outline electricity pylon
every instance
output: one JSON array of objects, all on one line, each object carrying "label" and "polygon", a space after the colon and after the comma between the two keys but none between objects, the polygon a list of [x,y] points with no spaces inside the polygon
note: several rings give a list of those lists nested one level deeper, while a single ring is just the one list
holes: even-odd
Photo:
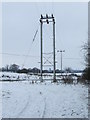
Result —
[{"label": "electricity pylon", "polygon": [[46,13],[46,16],[43,16],[41,13],[40,24],[40,29],[41,43],[41,57],[40,55],[41,59],[41,67],[40,71],[41,77],[41,81],[43,81],[43,36],[42,31],[43,33],[42,29],[43,31],[42,27],[43,29],[43,24],[45,23],[49,24],[51,21],[53,24],[53,82],[56,82],[56,70],[55,72],[56,68],[56,65],[55,62],[56,64],[55,59],[55,19],[52,13],[51,17],[50,15],[49,17]]}]

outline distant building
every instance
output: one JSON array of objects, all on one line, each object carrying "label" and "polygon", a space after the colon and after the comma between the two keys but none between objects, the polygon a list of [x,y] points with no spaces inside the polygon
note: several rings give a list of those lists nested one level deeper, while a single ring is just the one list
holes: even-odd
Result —
[{"label": "distant building", "polygon": [[51,68],[49,68],[49,72],[52,72]]}]

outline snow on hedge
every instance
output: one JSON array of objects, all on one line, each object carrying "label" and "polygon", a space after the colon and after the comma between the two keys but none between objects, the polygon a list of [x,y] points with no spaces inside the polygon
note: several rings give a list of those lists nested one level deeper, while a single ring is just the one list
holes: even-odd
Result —
[{"label": "snow on hedge", "polygon": [[[0,72],[0,81],[5,81],[3,80],[7,81],[5,80],[9,81],[7,80],[11,81],[18,80],[16,81],[22,80],[20,81],[27,80],[40,80],[40,76],[36,74],[32,73],[28,74],[21,73],[20,75],[20,73],[6,72]],[[44,73],[43,76],[44,74],[43,78],[46,79],[53,79],[53,74],[51,73]],[[60,75],[62,74],[58,73],[57,72],[56,77],[57,79],[61,79],[61,76]],[[77,77],[76,76],[72,76],[73,79],[77,79]],[[80,73],[75,74],[80,76],[82,74]],[[70,75],[72,73],[67,73],[67,75]],[[63,75],[66,75],[66,73],[63,73]]]}]

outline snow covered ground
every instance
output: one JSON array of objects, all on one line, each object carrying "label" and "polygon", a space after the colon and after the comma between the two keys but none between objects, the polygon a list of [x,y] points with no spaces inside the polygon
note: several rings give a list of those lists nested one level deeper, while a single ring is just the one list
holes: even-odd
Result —
[{"label": "snow covered ground", "polygon": [[[79,84],[73,85],[67,85],[59,83],[52,83],[48,81],[43,83],[37,83],[31,84],[30,81],[20,81],[8,82],[4,81],[6,82],[2,82],[2,117],[9,118],[88,118],[88,87],[84,85]],[[1,81],[0,84],[1,86]]]},{"label": "snow covered ground", "polygon": [[33,79],[38,79],[38,76],[33,75],[29,75],[22,73],[22,74],[10,72],[0,72],[0,80],[4,80],[2,81],[8,80],[6,81],[11,80],[22,80],[20,81]]},{"label": "snow covered ground", "polygon": [[[8,72],[0,72],[0,81],[9,81],[7,80],[12,81],[18,80],[16,81],[20,80],[21,81],[27,80],[29,81],[32,80],[40,80],[40,76],[36,75],[35,76],[32,72],[31,76],[30,74],[26,74],[22,73],[23,74],[18,73]],[[43,78],[46,79],[53,79],[53,74],[51,73],[44,73],[44,74]],[[61,79],[60,73],[57,73],[56,76],[57,79]],[[75,76],[73,76],[73,79],[77,79],[77,77]],[[80,73],[75,73],[80,76],[82,74]],[[72,73],[67,73],[67,75],[70,75]],[[63,73],[63,75],[66,75],[66,73]]]}]

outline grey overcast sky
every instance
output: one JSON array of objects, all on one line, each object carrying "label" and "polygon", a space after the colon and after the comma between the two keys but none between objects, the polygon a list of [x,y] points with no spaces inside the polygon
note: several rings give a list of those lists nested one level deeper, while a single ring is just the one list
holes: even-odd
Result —
[{"label": "grey overcast sky", "polygon": [[[88,3],[78,2],[69,3],[71,2],[62,3],[64,2],[52,3],[37,2],[32,3],[28,2],[18,2],[12,3],[8,2],[6,3],[2,3],[2,39],[2,53],[7,53],[9,54],[4,54],[2,55],[3,65],[4,66],[7,64],[11,64],[15,63],[21,66],[23,65],[28,68],[31,67],[31,68],[36,67],[40,67],[40,57],[40,25],[39,21],[40,17],[41,14],[45,15],[46,13],[50,15],[53,13],[55,17],[56,23],[56,54],[57,68],[60,69],[60,53],[57,53],[57,50],[65,50],[65,53],[63,53],[63,69],[67,67],[71,67],[73,69],[83,69],[84,67],[84,58],[83,53],[81,50],[81,46],[87,41],[88,37]],[[48,25],[43,25],[43,32],[44,48],[44,52],[52,52],[52,24]],[[32,45],[32,42],[35,33],[38,28],[38,32],[35,40]],[[29,55],[29,57],[23,56],[24,55]]]}]

